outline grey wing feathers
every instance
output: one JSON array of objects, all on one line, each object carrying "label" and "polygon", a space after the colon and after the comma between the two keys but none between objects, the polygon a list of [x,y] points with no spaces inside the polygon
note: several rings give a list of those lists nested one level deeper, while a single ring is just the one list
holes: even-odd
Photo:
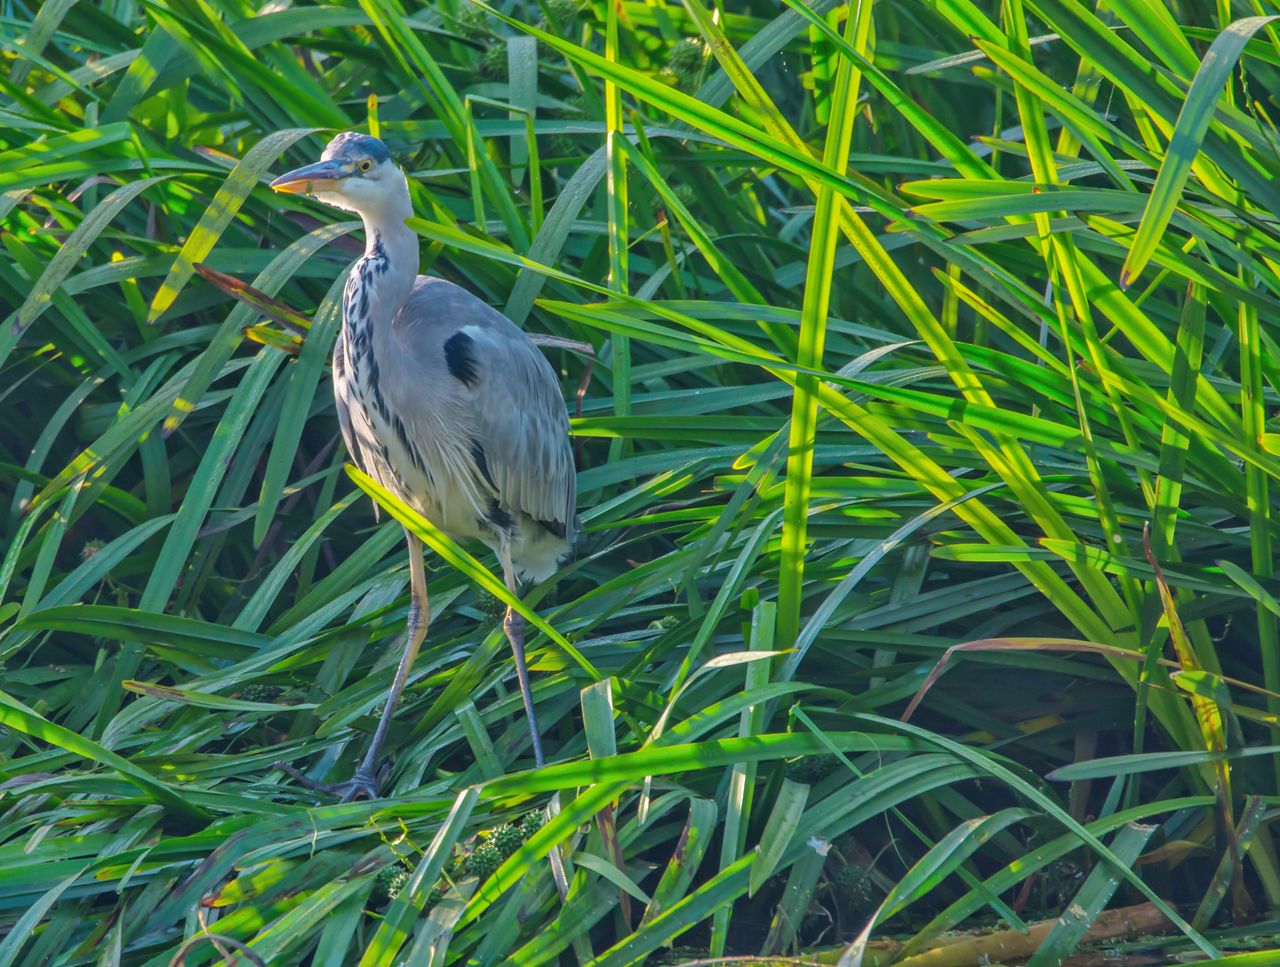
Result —
[{"label": "grey wing feathers", "polygon": [[458,416],[483,451],[480,469],[504,509],[521,512],[572,539],[576,500],[576,473],[568,436],[569,424],[560,384],[549,362],[518,326],[468,291],[442,280],[421,276],[396,321],[397,333],[417,359],[438,361],[431,378],[442,381],[464,400]]},{"label": "grey wing feathers", "polygon": [[568,437],[569,425],[559,384],[551,367],[540,351],[521,334],[519,342],[486,330],[476,338],[481,359],[478,398],[482,401],[478,417],[488,468],[504,505],[520,510],[544,524],[558,525],[561,536],[572,531],[576,498],[576,476]]}]

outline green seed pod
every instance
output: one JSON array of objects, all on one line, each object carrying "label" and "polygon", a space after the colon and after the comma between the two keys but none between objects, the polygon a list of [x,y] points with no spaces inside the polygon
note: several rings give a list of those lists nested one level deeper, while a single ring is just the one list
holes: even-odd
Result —
[{"label": "green seed pod", "polygon": [[680,618],[672,614],[667,614],[649,623],[648,627],[653,630],[664,632],[677,626],[680,622]]},{"label": "green seed pod", "polygon": [[519,830],[510,824],[502,824],[491,831],[489,839],[504,860],[512,854],[523,844],[523,838]]},{"label": "green seed pod", "polygon": [[252,683],[243,687],[239,692],[239,698],[244,701],[259,702],[268,702],[272,701],[284,692],[284,688],[280,686],[269,685],[257,683]]},{"label": "green seed pod", "polygon": [[549,0],[548,7],[552,15],[562,26],[566,26],[579,15],[581,8],[580,0]]},{"label": "green seed pod", "polygon": [[504,615],[506,608],[502,601],[495,596],[481,590],[476,605],[478,611],[491,618],[499,618]]},{"label": "green seed pod", "polygon": [[669,55],[667,67],[675,78],[677,85],[682,89],[688,89],[697,83],[706,55],[706,47],[700,38],[688,37],[673,46]]},{"label": "green seed pod", "polygon": [[[373,888],[370,899],[373,905],[380,905],[390,901],[403,885],[403,881],[397,882],[399,875],[403,873],[407,876],[407,871],[402,864],[397,862],[384,867],[375,875]],[[392,893],[393,885],[395,886],[396,893]]]},{"label": "green seed pod", "polygon": [[501,864],[503,859],[496,847],[492,843],[482,842],[476,846],[466,861],[465,868],[466,874],[477,876],[482,881],[487,880],[498,868]]},{"label": "green seed pod", "polygon": [[841,765],[838,756],[827,754],[827,755],[807,756],[788,762],[785,768],[785,776],[794,782],[812,784],[817,782],[834,772]]},{"label": "green seed pod", "polygon": [[387,886],[387,896],[389,901],[396,899],[406,886],[410,878],[410,871],[402,865],[397,865]]},{"label": "green seed pod", "polygon": [[507,45],[495,41],[485,48],[479,67],[479,73],[486,78],[495,79],[506,78],[508,68]]},{"label": "green seed pod", "polygon": [[526,841],[540,829],[545,823],[545,814],[540,810],[536,810],[527,814],[522,820],[519,827],[519,832],[522,840]]},{"label": "green seed pod", "polygon": [[489,15],[479,8],[468,4],[461,9],[453,24],[454,28],[459,36],[468,40],[477,41],[487,37],[493,32]]}]

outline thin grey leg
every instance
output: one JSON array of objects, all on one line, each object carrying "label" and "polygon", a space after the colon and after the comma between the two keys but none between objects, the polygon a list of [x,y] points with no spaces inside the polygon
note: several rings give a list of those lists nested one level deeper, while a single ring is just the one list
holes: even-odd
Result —
[{"label": "thin grey leg", "polygon": [[[545,764],[541,742],[540,730],[535,712],[524,647],[524,635],[525,623],[523,617],[509,607],[504,616],[503,627],[513,652],[518,679],[531,737],[536,768],[542,768]],[[568,879],[560,847],[552,847],[548,857],[556,889],[562,901],[568,896]],[[509,547],[504,540],[499,549],[499,558],[503,569],[505,585],[514,596],[518,591]],[[552,800],[549,816],[553,817],[559,810],[558,792]]]},{"label": "thin grey leg", "polygon": [[[384,710],[369,748],[353,780],[365,783],[365,792],[373,791],[371,798],[376,798],[376,772],[381,750],[414,662],[427,633],[430,617],[422,547],[418,539],[406,531],[411,577],[411,600],[405,635],[405,648],[385,704]],[[357,797],[348,792],[347,801]],[[361,790],[351,790],[358,795]]]},{"label": "thin grey leg", "polygon": [[[504,615],[503,627],[513,652],[518,680],[529,726],[536,768],[541,768],[545,765],[539,729],[534,706],[524,646],[525,620],[519,613],[508,607]],[[507,588],[514,596],[518,591],[509,549],[504,541],[499,554]]]},{"label": "thin grey leg", "polygon": [[333,784],[317,783],[308,779],[297,770],[283,763],[276,763],[277,767],[310,788],[337,795],[345,803],[362,797],[373,799],[379,798],[377,771],[380,753],[413,664],[428,630],[430,615],[421,542],[406,530],[406,538],[409,557],[411,582],[411,598],[404,640],[404,651],[385,703],[384,710],[368,750],[352,779],[348,782]]}]

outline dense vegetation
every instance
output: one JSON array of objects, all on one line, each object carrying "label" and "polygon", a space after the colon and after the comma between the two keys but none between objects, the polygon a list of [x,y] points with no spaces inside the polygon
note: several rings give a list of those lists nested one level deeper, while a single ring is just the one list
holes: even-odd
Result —
[{"label": "dense vegetation", "polygon": [[[1269,0],[879,2],[703,0],[266,4],[238,0],[8,2],[0,88],[0,407],[0,531],[0,964],[593,963],[843,950],[846,963],[912,963],[950,930],[1063,918],[1039,933],[1033,967],[1056,963],[1128,906],[1119,942],[1212,956],[1273,945],[1280,870],[1270,824],[1280,788],[1280,583],[1275,577],[1280,437],[1268,420],[1280,393],[1280,23]],[[546,345],[574,405],[584,545],[556,582],[525,596],[545,624],[530,645],[550,767],[534,772],[489,557],[411,522],[428,542],[433,623],[388,743],[387,800],[335,806],[273,768],[284,760],[317,779],[345,779],[367,743],[395,666],[408,583],[400,527],[343,468],[327,372],[344,270],[361,246],[359,224],[266,187],[273,173],[313,159],[335,128],[378,132],[411,176],[425,270],[462,283],[530,330],[594,346]],[[562,851],[573,880],[561,903],[545,857]]]}]

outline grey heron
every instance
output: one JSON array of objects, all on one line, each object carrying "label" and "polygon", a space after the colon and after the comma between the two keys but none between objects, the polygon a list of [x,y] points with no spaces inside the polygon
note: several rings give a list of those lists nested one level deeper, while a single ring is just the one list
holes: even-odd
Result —
[{"label": "grey heron", "polygon": [[[270,183],[275,191],[310,195],[328,205],[356,213],[363,220],[367,248],[350,272],[343,298],[341,332],[333,353],[333,384],[340,430],[354,464],[457,541],[479,539],[497,554],[507,588],[516,594],[521,580],[540,582],[552,576],[571,550],[576,533],[576,477],[566,408],[555,371],[523,330],[473,294],[443,279],[419,275],[418,237],[405,223],[413,214],[406,177],[380,139],[346,131],[331,140],[318,162],[286,173]],[[403,654],[370,747],[351,781],[337,785],[307,784],[338,794],[345,801],[379,795],[376,769],[380,751],[430,620],[421,542],[406,529],[411,591]],[[508,607],[502,625],[511,645],[537,767],[545,763],[525,658],[523,617]]]}]

